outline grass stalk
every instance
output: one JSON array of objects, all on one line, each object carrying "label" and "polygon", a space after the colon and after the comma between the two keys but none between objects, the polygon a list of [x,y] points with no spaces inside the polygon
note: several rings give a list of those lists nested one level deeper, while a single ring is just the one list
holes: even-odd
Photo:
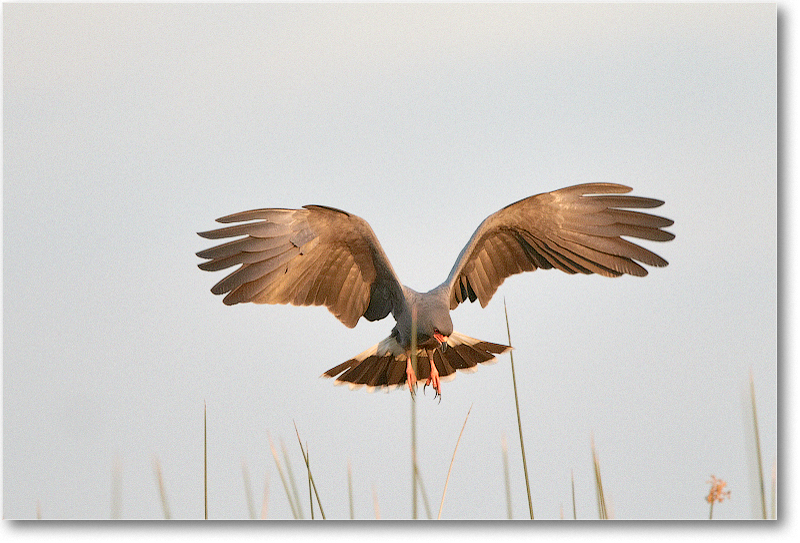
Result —
[{"label": "grass stalk", "polygon": [[311,479],[310,465],[308,448],[308,444],[306,444],[306,450],[305,454],[308,476],[308,480],[309,500],[310,504],[311,520],[314,520],[314,511],[312,490]]},{"label": "grass stalk", "polygon": [[442,510],[451,472],[457,450],[465,427],[470,413],[473,406],[471,406],[467,414],[456,444],[446,479],[439,511],[438,515],[437,520],[441,519]]},{"label": "grass stalk", "polygon": [[[417,483],[418,479],[416,431],[416,407],[413,387],[411,393],[411,448],[412,470],[412,519],[416,520],[418,518]],[[411,352],[411,359],[412,367],[415,377],[417,374],[417,308],[413,306],[412,311]]]},{"label": "grass stalk", "polygon": [[207,406],[204,400],[204,519],[208,521],[208,502],[207,479]]},{"label": "grass stalk", "polygon": [[777,473],[777,459],[773,464],[772,470],[771,483],[771,519],[776,520],[776,495]]},{"label": "grass stalk", "polygon": [[251,484],[249,474],[245,461],[243,459],[242,464],[243,482],[244,484],[245,496],[249,514],[249,518],[252,520],[256,520],[256,515],[255,511],[253,498]]},{"label": "grass stalk", "polygon": [[353,501],[352,480],[352,476],[351,463],[348,459],[348,466],[347,470],[348,480],[348,493],[349,507],[350,519],[353,520],[354,518],[354,506]]},{"label": "grass stalk", "polygon": [[377,493],[374,483],[372,487],[373,495],[373,502],[374,512],[376,520],[380,520],[381,518]]},{"label": "grass stalk", "polygon": [[750,375],[750,390],[755,437],[757,457],[759,482],[760,488],[760,493],[762,509],[762,517],[765,521],[767,518],[767,511],[765,489],[760,442],[756,404],[753,375],[751,370]]},{"label": "grass stalk", "polygon": [[314,494],[316,497],[318,506],[320,510],[320,513],[324,521],[326,518],[324,512],[313,477],[311,472],[307,453],[304,449],[295,422],[295,428],[302,454],[307,467],[310,483],[313,488]]},{"label": "grass stalk", "polygon": [[591,449],[595,475],[596,483],[596,491],[597,497],[599,518],[602,520],[608,519],[605,499],[603,490],[598,457],[596,451],[593,436],[591,439]]},{"label": "grass stalk", "polygon": [[[417,307],[412,307],[411,351],[411,357],[412,367],[415,378],[419,378],[418,373],[417,348],[418,348],[417,341]],[[414,390],[416,387],[416,382],[414,385]],[[412,396],[414,391],[412,390]]]},{"label": "grass stalk", "polygon": [[712,473],[710,480],[706,483],[711,485],[708,496],[705,498],[710,503],[709,520],[713,520],[713,510],[715,502],[721,502],[730,497],[730,491],[724,490],[727,484],[724,480],[716,478]]},{"label": "grass stalk", "polygon": [[507,517],[510,521],[513,517],[512,510],[512,503],[510,485],[510,480],[508,456],[508,444],[504,433],[501,437],[501,444],[504,475],[505,490],[506,494]]},{"label": "grass stalk", "polygon": [[577,520],[576,511],[575,487],[574,484],[574,470],[571,470],[571,480],[572,494],[573,516],[573,520]]},{"label": "grass stalk", "polygon": [[[509,351],[511,364],[513,386],[518,424],[521,450],[528,502],[529,507],[530,519],[534,519],[531,494],[524,445],[519,404],[517,388],[515,376],[513,350]],[[507,328],[509,346],[511,346],[510,328],[505,298],[504,299],[504,309]]]},{"label": "grass stalk", "polygon": [[421,494],[426,513],[427,519],[432,519],[432,515],[427,493],[425,489],[419,468],[417,465],[416,474],[416,480],[418,485],[420,496]]},{"label": "grass stalk", "polygon": [[299,493],[295,480],[291,466],[291,463],[287,449],[282,439],[281,438],[280,442],[288,479],[298,514],[300,519],[304,519],[304,516]]},{"label": "grass stalk", "polygon": [[[411,449],[412,471],[412,519],[416,520],[418,517],[418,502],[417,498],[418,490],[418,476],[417,456],[416,433],[416,403],[413,395],[410,395],[411,411]],[[412,362],[412,366],[415,368],[416,364]]]},{"label": "grass stalk", "polygon": [[112,487],[111,510],[111,517],[113,520],[117,520],[121,518],[121,496],[122,474],[121,460],[118,455],[115,459],[112,470]]},{"label": "grass stalk", "polygon": [[264,520],[267,518],[268,503],[269,493],[269,482],[268,475],[265,475],[264,492],[263,490],[261,513],[261,519]]},{"label": "grass stalk", "polygon": [[293,516],[296,519],[300,518],[296,506],[295,502],[292,497],[290,490],[274,445],[268,433],[268,437],[272,454],[287,497]]},{"label": "grass stalk", "polygon": [[158,486],[164,517],[167,521],[171,519],[163,478],[161,466],[157,458],[153,458],[153,464]]}]

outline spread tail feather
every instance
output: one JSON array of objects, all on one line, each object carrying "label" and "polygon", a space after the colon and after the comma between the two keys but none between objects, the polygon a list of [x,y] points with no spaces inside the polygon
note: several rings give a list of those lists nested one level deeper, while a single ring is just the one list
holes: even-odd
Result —
[{"label": "spread tail feather", "polygon": [[[352,390],[366,386],[369,392],[384,388],[390,390],[406,384],[407,352],[390,336],[371,348],[345,362],[326,371],[322,376],[335,378],[335,385],[348,384]],[[434,350],[434,361],[442,382],[454,380],[456,370],[468,373],[477,371],[477,364],[490,364],[497,361],[495,356],[507,352],[511,347],[476,339],[456,332],[449,336],[446,351]],[[426,349],[419,349],[417,359],[417,380],[426,380],[431,371]]]}]

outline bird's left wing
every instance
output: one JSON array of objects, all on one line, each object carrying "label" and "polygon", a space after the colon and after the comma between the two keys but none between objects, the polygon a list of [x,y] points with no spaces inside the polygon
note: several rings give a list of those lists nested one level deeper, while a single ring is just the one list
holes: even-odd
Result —
[{"label": "bird's left wing", "polygon": [[610,277],[626,274],[646,276],[648,271],[635,261],[654,266],[667,266],[667,261],[650,251],[621,237],[622,236],[658,241],[672,240],[675,235],[660,229],[673,224],[673,220],[629,209],[658,207],[664,203],[660,200],[626,195],[631,189],[625,186],[606,183],[592,183],[574,186],[526,198],[504,208],[485,219],[462,250],[446,281],[440,287],[448,296],[450,310],[465,300],[478,301],[485,307],[499,286],[509,276],[526,271],[556,268],[568,273],[598,274]]},{"label": "bird's left wing", "polygon": [[337,209],[309,204],[301,209],[261,209],[238,213],[217,219],[220,223],[241,223],[198,234],[206,239],[239,238],[209,249],[198,252],[197,256],[208,260],[198,265],[202,270],[213,271],[240,266],[211,289],[214,294],[225,294],[224,303],[230,305],[244,302],[303,305],[325,305],[344,325],[353,328],[362,316],[369,320],[378,320],[397,310],[404,301],[402,289],[393,269],[370,226],[361,218]]}]

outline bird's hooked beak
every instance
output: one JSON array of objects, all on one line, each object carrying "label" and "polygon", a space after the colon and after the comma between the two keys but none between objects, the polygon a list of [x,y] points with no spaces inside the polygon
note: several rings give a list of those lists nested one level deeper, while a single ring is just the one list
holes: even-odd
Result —
[{"label": "bird's hooked beak", "polygon": [[439,344],[439,348],[442,353],[444,353],[447,347],[447,340],[448,338],[437,331],[438,332],[434,332],[434,337]]}]

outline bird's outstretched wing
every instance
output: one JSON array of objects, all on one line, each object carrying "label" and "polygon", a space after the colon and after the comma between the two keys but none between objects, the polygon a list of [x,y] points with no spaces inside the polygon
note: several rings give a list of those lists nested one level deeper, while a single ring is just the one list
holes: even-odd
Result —
[{"label": "bird's outstretched wing", "polygon": [[370,226],[361,218],[333,208],[310,205],[300,209],[262,209],[243,212],[216,219],[222,223],[241,223],[198,234],[206,239],[239,238],[209,249],[198,252],[197,256],[209,260],[198,265],[202,270],[213,271],[240,266],[210,289],[215,294],[225,294],[224,303],[230,305],[244,302],[303,305],[325,305],[344,325],[353,328],[362,316],[371,321],[381,319],[397,309],[404,300],[401,288],[394,271]]},{"label": "bird's outstretched wing", "polygon": [[512,204],[486,218],[473,235],[460,254],[446,281],[440,287],[449,292],[449,305],[451,310],[464,300],[479,301],[484,308],[502,282],[511,275],[527,271],[556,268],[568,273],[598,274],[611,277],[627,274],[638,276],[647,275],[647,270],[635,261],[659,267],[668,265],[665,260],[648,250],[627,240],[621,236],[657,241],[669,241],[675,235],[660,229],[673,224],[673,220],[629,209],[634,208],[653,208],[664,204],[659,200],[634,196],[620,195],[631,191],[630,187],[605,182],[578,185],[529,197]]}]

